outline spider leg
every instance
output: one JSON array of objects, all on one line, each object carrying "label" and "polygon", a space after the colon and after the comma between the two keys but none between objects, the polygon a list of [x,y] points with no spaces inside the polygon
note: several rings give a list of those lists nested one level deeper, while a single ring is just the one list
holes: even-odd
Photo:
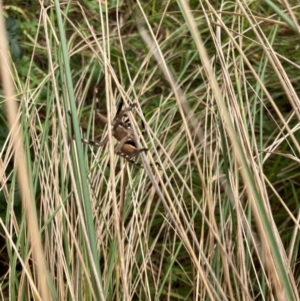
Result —
[{"label": "spider leg", "polygon": [[122,118],[127,112],[132,110],[133,108],[137,106],[137,104],[135,103],[133,103],[126,108],[118,112],[115,118]]},{"label": "spider leg", "polygon": [[84,144],[88,144],[96,147],[100,147],[105,145],[106,143],[107,145],[108,140],[108,136],[106,136],[101,142],[97,142],[92,140],[88,140],[83,138],[81,139]]},{"label": "spider leg", "polygon": [[141,168],[144,168],[142,164],[138,163],[133,160],[128,160],[127,158],[127,162],[129,162],[129,163]]},{"label": "spider leg", "polygon": [[122,119],[127,112],[132,110],[136,105],[136,103],[133,103],[128,107],[120,111],[120,106],[118,109],[119,112],[117,114],[114,119],[113,124],[113,131],[117,131],[118,126],[121,124],[123,124],[126,128],[126,124],[125,124]]},{"label": "spider leg", "polygon": [[117,110],[116,116],[121,112],[123,104],[124,104],[123,99],[121,99],[120,103]]},{"label": "spider leg", "polygon": [[[125,157],[125,153],[121,151],[121,150],[126,142],[130,141],[130,136],[125,136],[127,137],[122,138],[117,146],[115,150],[116,153],[120,155],[124,153],[124,157]],[[135,148],[136,150],[136,147]]]}]

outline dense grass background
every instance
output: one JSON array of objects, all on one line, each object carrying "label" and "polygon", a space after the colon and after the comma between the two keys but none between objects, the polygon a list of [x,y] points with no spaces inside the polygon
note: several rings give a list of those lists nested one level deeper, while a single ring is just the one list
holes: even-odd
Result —
[{"label": "dense grass background", "polygon": [[[299,24],[300,8],[297,0],[283,4],[267,1],[127,1],[43,2],[17,1],[2,5],[10,49],[10,65],[1,60],[2,79],[0,83],[1,111],[0,117],[1,173],[0,209],[1,239],[0,300],[298,300],[300,283],[299,262],[299,197],[300,190],[299,155],[300,151],[299,112]],[[142,145],[150,150],[138,158],[144,169],[130,165],[114,154],[115,141],[100,149],[81,144],[81,136],[98,141],[112,128],[102,124],[94,117],[94,101],[97,96],[101,112],[112,118],[121,97],[127,105],[136,101],[139,107],[128,116]],[[141,135],[141,121],[145,124],[146,135]],[[0,35],[1,45],[5,42],[4,35]],[[106,79],[99,85],[102,76]]]}]

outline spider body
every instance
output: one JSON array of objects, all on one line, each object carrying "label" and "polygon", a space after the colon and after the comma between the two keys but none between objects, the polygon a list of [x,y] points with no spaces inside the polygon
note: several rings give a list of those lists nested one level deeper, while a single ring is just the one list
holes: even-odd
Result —
[{"label": "spider body", "polygon": [[[132,110],[136,105],[136,103],[131,104],[130,106],[122,110],[122,102],[115,117],[112,122],[112,135],[115,139],[119,141],[119,143],[115,149],[115,153],[125,158],[129,162],[140,167],[143,166],[133,161],[133,158],[137,156],[140,153],[144,151],[149,151],[146,148],[138,149],[134,133],[131,127],[129,120],[127,119],[123,121],[124,117],[127,117],[127,112]],[[92,145],[98,147],[104,146],[108,141],[108,135],[100,142],[82,139],[84,143]],[[108,123],[108,118],[96,110],[96,116],[104,123]]]}]

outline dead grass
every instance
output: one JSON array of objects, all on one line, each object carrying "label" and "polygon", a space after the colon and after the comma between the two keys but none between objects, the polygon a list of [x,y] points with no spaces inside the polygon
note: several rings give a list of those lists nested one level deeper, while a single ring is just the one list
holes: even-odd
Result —
[{"label": "dead grass", "polygon": [[[19,107],[18,118],[22,131],[27,170],[23,171],[32,195],[30,204],[37,207],[38,225],[32,226],[30,212],[26,210],[24,194],[18,195],[16,166],[18,161],[12,159],[13,149],[9,135],[1,153],[3,171],[1,185],[8,206],[1,221],[10,269],[2,277],[2,299],[23,300],[34,296],[38,300],[255,300],[297,300],[299,288],[299,249],[299,171],[299,114],[298,83],[294,80],[299,68],[295,57],[288,54],[299,45],[299,34],[291,31],[295,44],[291,45],[279,39],[282,30],[289,28],[277,19],[280,13],[259,15],[256,6],[237,1],[234,7],[227,3],[215,8],[205,1],[202,6],[191,1],[192,11],[185,1],[180,1],[180,7],[171,1],[162,7],[154,1],[148,5],[128,2],[118,9],[111,7],[105,12],[85,4],[74,4],[62,12],[63,25],[55,8],[41,9],[39,26],[33,44],[26,46],[33,51],[26,79],[20,78],[17,67],[12,73]],[[106,147],[99,149],[81,145],[80,124],[85,130],[83,134],[94,140],[111,131],[111,126],[99,125],[93,113],[93,89],[104,73],[106,84],[99,90],[101,108],[110,118],[115,115],[117,102],[122,97],[126,105],[136,100],[138,108],[129,118],[142,146],[147,145],[148,152],[140,157],[144,170],[128,165],[114,154],[114,137]],[[40,253],[48,271],[44,289],[39,274],[46,275],[34,255],[38,246],[31,231],[33,226],[44,249]],[[37,64],[38,50],[47,61],[45,69]],[[22,199],[24,214],[17,213],[15,204]],[[140,120],[145,124],[146,136],[141,135]],[[289,7],[298,19],[299,8]],[[75,140],[70,140],[73,127]]]}]

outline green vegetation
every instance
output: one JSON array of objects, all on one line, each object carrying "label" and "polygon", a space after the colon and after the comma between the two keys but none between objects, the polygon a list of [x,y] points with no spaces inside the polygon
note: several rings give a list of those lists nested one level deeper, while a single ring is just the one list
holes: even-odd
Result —
[{"label": "green vegetation", "polygon": [[[39,2],[23,1],[2,7],[8,43],[0,33],[1,44],[9,43],[11,70],[1,60],[0,101],[0,140],[1,152],[0,229],[1,233],[0,300],[299,300],[300,277],[299,256],[300,229],[299,224],[300,193],[299,68],[300,26],[294,22],[300,19],[298,1],[290,1],[290,8],[267,1],[179,1],[71,1],[67,2],[45,0],[43,8]],[[111,128],[101,124],[94,113],[95,97],[99,99],[100,112],[113,118],[121,98],[128,104],[134,101],[139,105],[129,116],[135,131],[149,151],[137,158],[146,168],[139,169],[113,154],[116,141],[101,148],[94,148],[81,142],[82,135],[98,142]],[[141,136],[142,122],[145,126],[146,134]]]}]

